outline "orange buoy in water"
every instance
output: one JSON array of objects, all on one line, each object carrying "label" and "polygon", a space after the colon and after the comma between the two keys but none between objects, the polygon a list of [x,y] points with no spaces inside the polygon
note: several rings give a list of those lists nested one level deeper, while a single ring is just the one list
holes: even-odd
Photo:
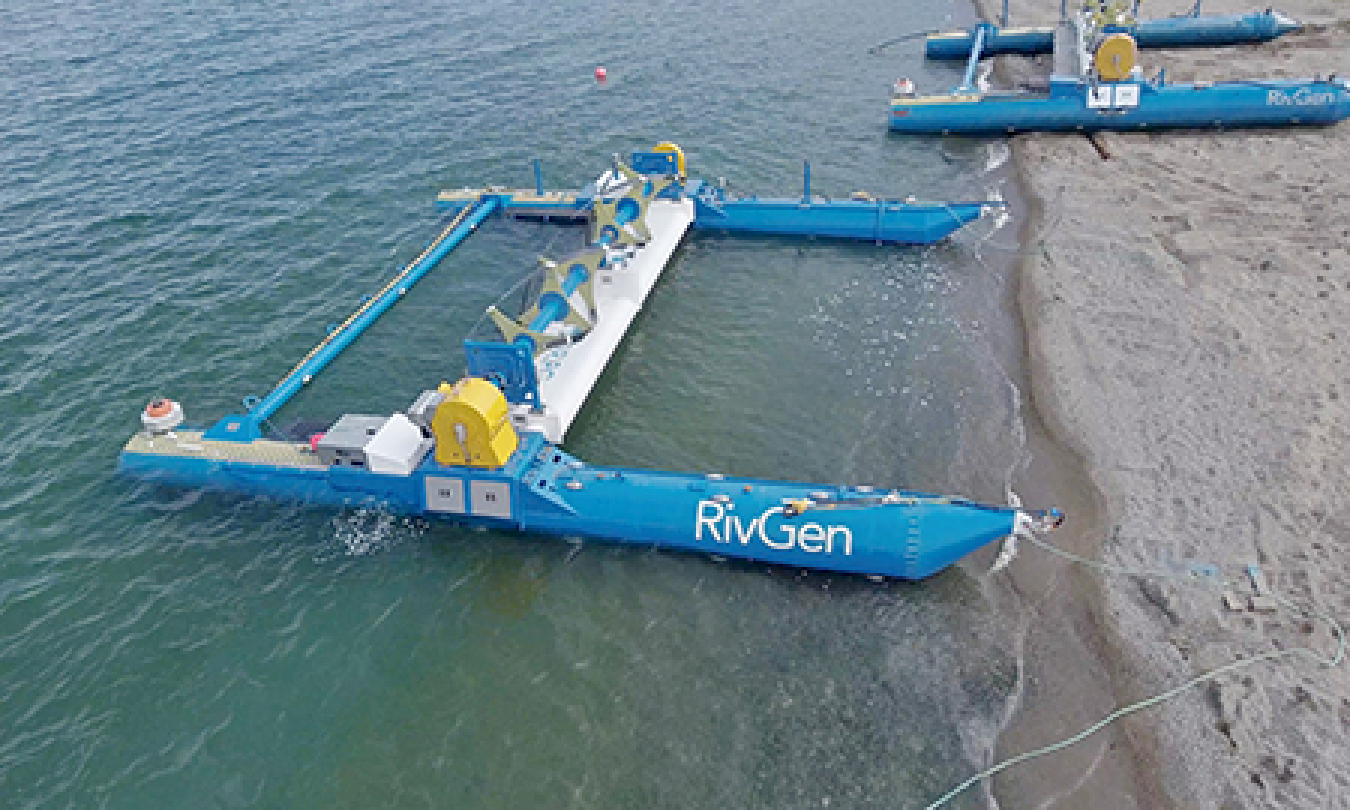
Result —
[{"label": "orange buoy in water", "polygon": [[607,69],[603,66],[597,66],[595,69],[594,74],[597,81],[603,83],[607,80]]}]

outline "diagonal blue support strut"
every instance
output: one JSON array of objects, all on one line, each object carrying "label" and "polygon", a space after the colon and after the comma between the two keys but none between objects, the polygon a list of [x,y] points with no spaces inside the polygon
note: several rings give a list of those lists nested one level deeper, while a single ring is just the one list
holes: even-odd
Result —
[{"label": "diagonal blue support strut", "polygon": [[484,196],[467,209],[413,262],[314,349],[260,401],[249,407],[248,414],[227,416],[207,431],[203,438],[214,440],[252,441],[262,436],[261,423],[273,414],[354,341],[417,282],[470,234],[487,217],[503,205],[500,197]]},{"label": "diagonal blue support strut", "polygon": [[988,23],[981,23],[976,26],[974,39],[962,82],[955,90],[956,93],[967,93],[975,91],[975,74],[980,62],[982,52],[986,38],[990,33],[996,31],[995,27]]}]

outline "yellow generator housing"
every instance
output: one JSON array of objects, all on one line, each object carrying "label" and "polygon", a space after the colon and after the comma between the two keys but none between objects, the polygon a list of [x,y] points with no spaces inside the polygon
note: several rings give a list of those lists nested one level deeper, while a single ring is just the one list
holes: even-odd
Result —
[{"label": "yellow generator housing", "polygon": [[482,467],[502,467],[514,452],[518,444],[518,437],[510,421],[507,401],[501,390],[483,378],[465,377],[453,385],[442,383],[437,390],[444,396],[432,417],[431,428],[435,441],[435,458],[438,464]]},{"label": "yellow generator housing", "polygon": [[1133,37],[1125,33],[1112,33],[1104,38],[1098,47],[1094,56],[1094,65],[1101,79],[1108,81],[1124,81],[1130,78],[1131,72],[1137,63],[1137,44]]}]

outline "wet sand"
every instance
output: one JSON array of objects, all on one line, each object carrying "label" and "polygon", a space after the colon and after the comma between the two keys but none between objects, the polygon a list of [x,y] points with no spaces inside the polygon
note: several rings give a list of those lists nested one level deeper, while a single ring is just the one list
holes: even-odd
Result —
[{"label": "wet sand", "polygon": [[[1014,159],[1030,203],[1019,289],[1030,366],[1029,439],[1034,458],[1019,487],[1029,505],[1065,499],[1073,522],[1051,539],[1061,547],[1120,566],[1185,573],[1190,562],[1218,564],[1221,578],[1153,579],[1095,573],[1026,546],[994,596],[1033,610],[1017,642],[1026,666],[995,758],[1011,756],[1065,738],[1121,705],[1143,699],[1240,657],[1306,645],[1330,652],[1334,641],[1325,626],[1251,599],[1243,566],[1258,562],[1272,587],[1297,602],[1339,617],[1350,614],[1350,409],[1350,123],[1335,127],[1099,135],[1099,148],[1082,135],[1022,134],[1013,140]],[[1308,660],[1281,660],[1238,670],[1124,721],[1064,752],[1019,766],[997,779],[994,792],[1003,807],[1350,807],[1350,665],[1329,671]],[[1147,76],[1164,66],[1170,80],[1309,76],[1350,70],[1350,9],[1329,0],[1291,0],[1278,7],[1306,24],[1304,30],[1272,43],[1216,49],[1141,52]],[[1059,0],[1023,0],[1014,7],[1014,25],[1050,24],[1059,16]],[[1002,58],[995,84],[1046,71],[1025,59]],[[1145,2],[1143,14],[1154,17],[1189,11],[1190,1]],[[1257,11],[1249,2],[1205,2],[1205,14]],[[980,10],[992,20],[1002,4],[983,0]]]}]

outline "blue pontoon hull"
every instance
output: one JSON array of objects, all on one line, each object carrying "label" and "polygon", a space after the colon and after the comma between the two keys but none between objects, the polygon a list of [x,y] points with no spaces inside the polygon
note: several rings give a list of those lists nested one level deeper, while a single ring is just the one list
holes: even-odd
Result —
[{"label": "blue pontoon hull", "polygon": [[[892,101],[889,123],[891,131],[914,133],[984,135],[1040,130],[1125,131],[1170,128],[1330,125],[1350,117],[1350,83],[1338,80],[1259,80],[1200,84],[1127,83],[1098,85],[1098,107],[1090,104],[1092,89],[1086,82],[1052,82],[1049,94],[958,94],[921,98],[896,97]],[[1135,103],[1122,106],[1112,100],[1129,94]]]},{"label": "blue pontoon hull", "polygon": [[[586,465],[536,434],[525,434],[521,448],[504,468],[489,471],[438,465],[430,456],[410,475],[383,474],[341,466],[277,464],[237,459],[250,453],[247,445],[230,448],[233,458],[213,457],[211,443],[188,431],[176,437],[186,451],[162,437],[149,446],[138,436],[123,451],[118,465],[122,473],[163,483],[334,506],[371,507],[492,528],[595,538],[613,543],[703,553],[839,572],[919,579],[934,574],[969,553],[1013,533],[1017,514],[1014,509],[904,492],[880,492],[867,488],[798,484],[708,475],[647,471]],[[794,500],[811,502],[800,514],[791,514],[784,505]]]},{"label": "blue pontoon hull", "polygon": [[911,244],[930,244],[944,238],[968,223],[978,219],[992,202],[921,203],[896,200],[875,200],[767,199],[745,198],[723,201],[706,193],[691,195],[695,203],[695,228],[731,232],[818,236]]},{"label": "blue pontoon hull", "polygon": [[[1134,33],[1138,47],[1148,49],[1203,47],[1214,47],[1268,41],[1298,29],[1298,23],[1277,11],[1267,10],[1241,15],[1190,16],[1145,20],[1138,23]],[[995,28],[986,34],[981,50],[982,58],[1004,55],[1031,55],[1051,53],[1053,48],[1053,28]],[[969,57],[976,37],[973,32],[953,32],[928,36],[924,54],[930,59],[959,60]]]}]

